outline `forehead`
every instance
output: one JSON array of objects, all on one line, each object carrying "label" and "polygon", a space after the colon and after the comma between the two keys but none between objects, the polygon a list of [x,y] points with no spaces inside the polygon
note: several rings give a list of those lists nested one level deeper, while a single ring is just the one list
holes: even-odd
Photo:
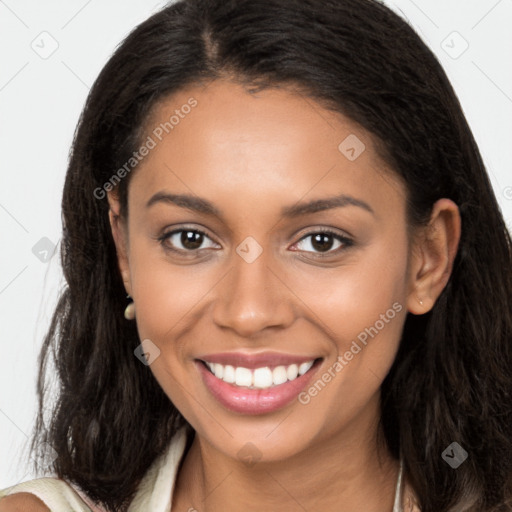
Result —
[{"label": "forehead", "polygon": [[367,202],[383,202],[386,190],[389,200],[395,200],[405,192],[398,178],[387,168],[375,151],[371,135],[355,123],[338,113],[326,110],[312,99],[289,89],[266,89],[253,94],[240,85],[218,79],[204,87],[200,86],[186,88],[159,102],[154,108],[145,128],[144,140],[153,140],[152,148],[140,163],[133,179],[138,183],[136,195],[150,195],[165,189],[176,192],[228,199],[228,204],[248,205],[259,201],[259,207],[264,208],[260,198],[265,197],[270,203],[275,199],[287,204],[302,199],[313,199],[342,193],[363,196]]}]

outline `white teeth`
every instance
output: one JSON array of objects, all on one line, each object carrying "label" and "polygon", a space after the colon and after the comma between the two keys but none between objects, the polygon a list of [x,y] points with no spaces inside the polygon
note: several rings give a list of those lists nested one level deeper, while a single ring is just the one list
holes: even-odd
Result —
[{"label": "white teeth", "polygon": [[206,362],[207,366],[216,377],[228,383],[243,387],[248,387],[252,389],[265,389],[294,380],[299,376],[304,375],[314,365],[314,359],[299,365],[295,364],[287,366],[277,366],[272,370],[268,367],[263,367],[252,370],[242,367],[234,367],[230,365],[223,366],[223,364]]},{"label": "white teeth", "polygon": [[222,379],[223,375],[224,371],[223,373],[224,368],[223,365],[219,364],[215,364],[214,367],[214,373],[217,378]]},{"label": "white teeth", "polygon": [[237,386],[251,386],[252,384],[252,374],[251,370],[248,369],[243,367],[237,367],[235,371],[235,382]]},{"label": "white teeth", "polygon": [[232,365],[227,365],[224,367],[222,380],[223,380],[228,383],[234,383],[235,381],[235,369]]},{"label": "white teeth", "polygon": [[298,371],[298,366],[295,364],[293,364],[287,367],[287,377],[290,381],[295,379],[296,377],[297,379]]},{"label": "white teeth", "polygon": [[312,367],[313,363],[313,361],[309,361],[311,362],[305,362],[300,365],[298,371],[299,375],[303,375],[304,374]]},{"label": "white teeth", "polygon": [[274,384],[277,385],[281,384],[287,381],[287,374],[286,367],[284,366],[278,366],[273,370],[272,375],[272,379]]},{"label": "white teeth", "polygon": [[267,367],[262,368],[254,369],[253,379],[253,383],[254,387],[263,389],[272,386],[273,382],[273,376],[272,371]]}]

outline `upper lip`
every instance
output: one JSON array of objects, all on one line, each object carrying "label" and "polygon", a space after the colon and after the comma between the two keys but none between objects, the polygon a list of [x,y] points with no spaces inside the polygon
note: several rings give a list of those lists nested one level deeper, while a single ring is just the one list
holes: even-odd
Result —
[{"label": "upper lip", "polygon": [[252,369],[264,367],[288,366],[294,364],[300,365],[302,363],[314,360],[318,358],[317,356],[309,356],[297,355],[274,352],[265,352],[253,354],[249,354],[240,352],[226,352],[204,355],[196,358],[202,361],[226,365],[230,365],[236,367],[244,367],[248,369]]}]

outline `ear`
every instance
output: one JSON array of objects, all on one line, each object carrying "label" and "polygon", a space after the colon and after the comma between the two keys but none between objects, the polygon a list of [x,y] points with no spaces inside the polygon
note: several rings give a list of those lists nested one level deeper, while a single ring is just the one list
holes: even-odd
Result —
[{"label": "ear", "polygon": [[120,203],[117,195],[112,192],[108,192],[107,195],[109,206],[109,218],[112,234],[116,248],[117,254],[118,265],[127,293],[131,296],[131,284],[128,254],[128,237],[126,221],[120,216]]},{"label": "ear", "polygon": [[409,291],[407,299],[407,305],[408,311],[414,314],[424,314],[432,308],[448,281],[451,274],[460,239],[461,229],[461,221],[459,209],[453,201],[445,198],[439,200],[434,204],[428,225],[416,233],[413,244],[409,269]]}]

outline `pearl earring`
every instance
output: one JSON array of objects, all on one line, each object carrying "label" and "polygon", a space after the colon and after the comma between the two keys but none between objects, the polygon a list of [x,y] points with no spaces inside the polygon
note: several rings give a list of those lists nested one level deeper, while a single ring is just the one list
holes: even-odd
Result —
[{"label": "pearl earring", "polygon": [[126,306],[124,313],[124,315],[127,320],[131,320],[135,319],[135,305],[133,301]]},{"label": "pearl earring", "polygon": [[421,306],[422,304],[423,306],[423,302],[419,297],[418,300]]}]

